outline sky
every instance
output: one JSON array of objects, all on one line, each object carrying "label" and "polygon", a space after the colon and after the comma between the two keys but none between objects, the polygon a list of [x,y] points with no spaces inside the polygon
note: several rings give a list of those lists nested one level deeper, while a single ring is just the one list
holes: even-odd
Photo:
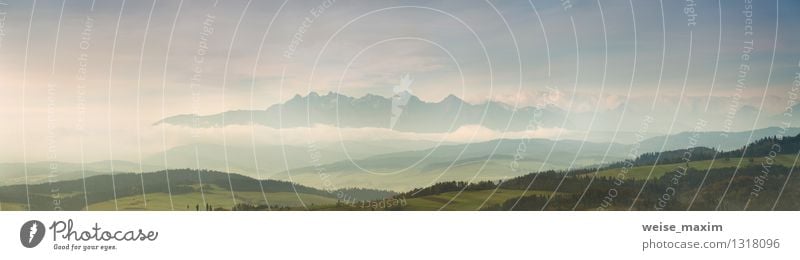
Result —
[{"label": "sky", "polygon": [[[63,159],[78,160],[73,148],[83,145],[87,160],[131,158],[195,140],[182,140],[185,130],[151,125],[155,121],[176,114],[210,114],[239,109],[263,109],[299,94],[336,92],[358,97],[370,93],[389,96],[404,74],[413,77],[412,92],[424,100],[437,102],[451,93],[473,104],[493,100],[519,107],[539,104],[540,93],[552,87],[565,95],[553,104],[570,111],[614,110],[624,104],[637,104],[627,109],[644,110],[675,105],[675,100],[686,97],[682,106],[702,106],[707,101],[718,105],[712,109],[724,109],[728,99],[736,93],[736,83],[743,63],[749,66],[741,102],[771,113],[780,112],[800,68],[800,3],[792,1],[684,1],[341,1],[95,1],[87,0],[37,1],[0,1],[0,115],[5,121],[2,130],[0,161]],[[744,62],[742,56],[749,39],[754,47]],[[213,131],[212,140],[219,142],[220,131]]]}]

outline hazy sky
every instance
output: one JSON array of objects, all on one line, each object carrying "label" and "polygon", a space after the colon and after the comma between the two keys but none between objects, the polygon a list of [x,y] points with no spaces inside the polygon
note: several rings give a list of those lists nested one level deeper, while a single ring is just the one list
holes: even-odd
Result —
[{"label": "hazy sky", "polygon": [[[647,105],[652,100],[674,100],[683,91],[695,103],[704,103],[709,93],[721,101],[733,94],[747,40],[754,40],[743,101],[758,108],[763,96],[769,100],[762,109],[774,112],[780,110],[800,64],[800,4],[796,1],[756,1],[752,6],[752,36],[747,36],[746,1],[696,1],[663,1],[630,1],[341,1],[88,1],[0,1],[0,114],[6,122],[0,130],[0,145],[6,148],[0,161],[21,160],[23,149],[29,160],[47,159],[48,149],[58,147],[60,157],[74,159],[76,155],[67,149],[82,141],[97,160],[114,151],[128,157],[139,152],[135,144],[144,143],[146,152],[162,150],[181,141],[162,138],[167,130],[150,124],[166,116],[191,113],[208,114],[234,109],[262,109],[301,93],[334,91],[358,97],[370,92],[388,97],[405,73],[414,78],[412,92],[424,100],[437,101],[452,93],[475,104],[493,98],[519,107],[537,104],[536,95],[551,85],[567,95],[556,104],[567,110],[613,109],[626,102],[629,87],[632,99]],[[575,103],[566,102],[574,93]]]}]

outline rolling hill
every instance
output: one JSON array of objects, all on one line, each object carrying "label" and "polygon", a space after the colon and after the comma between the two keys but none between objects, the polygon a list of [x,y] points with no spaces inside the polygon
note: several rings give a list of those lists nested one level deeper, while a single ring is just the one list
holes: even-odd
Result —
[{"label": "rolling hill", "polygon": [[[610,210],[800,210],[800,180],[794,174],[800,149],[800,135],[783,138],[764,138],[742,148],[718,153],[716,160],[709,160],[709,153],[700,153],[697,159],[679,163],[668,160],[652,160],[653,154],[638,157],[629,164],[616,163],[600,169],[587,168],[570,171],[550,171],[533,173],[501,181],[465,182],[444,182],[396,195],[394,199],[402,199],[408,202],[390,209],[395,210]],[[668,151],[663,153],[666,158],[686,151]],[[691,150],[714,151],[708,148],[696,147]],[[509,198],[508,194],[517,195]]]},{"label": "rolling hill", "polygon": [[[384,198],[395,194],[387,191],[362,189],[321,190],[282,181],[266,180],[258,180],[238,174],[229,174],[215,171],[183,169],[139,174],[128,173],[111,175],[98,175],[78,180],[62,181],[33,185],[16,185],[0,187],[0,210],[12,210],[27,205],[30,198],[31,210],[54,210],[57,206],[63,210],[80,210],[84,209],[97,210],[180,210],[190,206],[209,204],[216,209],[229,210],[239,203],[266,205],[273,207],[295,207],[320,203],[334,203],[338,200],[348,201],[369,200]],[[145,197],[148,203],[145,207]]]},{"label": "rolling hill", "polygon": [[[503,139],[471,144],[445,145],[423,150],[391,153],[373,156],[358,160],[347,160],[311,167],[293,169],[274,175],[273,178],[292,181],[315,187],[323,187],[323,181],[329,182],[336,186],[350,186],[401,191],[432,184],[441,181],[491,180],[522,175],[532,171],[567,168],[575,160],[574,167],[583,167],[595,164],[603,159],[605,152],[611,145],[606,161],[614,161],[623,160],[626,145],[583,142],[570,140],[554,141],[543,139],[520,140],[516,139]],[[321,171],[327,178],[320,178]],[[577,153],[582,144],[581,152]],[[552,146],[553,152],[549,153]]]}]

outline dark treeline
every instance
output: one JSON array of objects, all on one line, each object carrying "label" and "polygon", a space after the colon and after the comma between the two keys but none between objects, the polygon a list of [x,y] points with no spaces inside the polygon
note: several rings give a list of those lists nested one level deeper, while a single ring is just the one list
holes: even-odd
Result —
[{"label": "dark treeline", "polygon": [[766,137],[755,141],[749,145],[730,151],[719,151],[713,148],[699,147],[661,152],[644,153],[633,160],[613,163],[603,169],[621,167],[632,164],[634,166],[681,163],[685,162],[686,158],[690,158],[693,161],[709,160],[714,159],[716,153],[716,159],[730,160],[745,157],[754,157],[767,156],[771,153],[778,154],[796,154],[800,149],[800,135],[781,138],[777,136]]},{"label": "dark treeline", "polygon": [[773,151],[778,154],[796,154],[800,149],[800,135],[780,138],[776,136],[763,138],[756,141],[745,147],[731,151],[722,153],[719,157],[727,158],[746,157],[751,157],[766,156]]}]

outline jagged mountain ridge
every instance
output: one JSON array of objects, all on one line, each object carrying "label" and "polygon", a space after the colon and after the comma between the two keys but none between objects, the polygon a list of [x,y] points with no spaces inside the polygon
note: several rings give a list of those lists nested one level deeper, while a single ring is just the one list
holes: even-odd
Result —
[{"label": "jagged mountain ridge", "polygon": [[187,114],[169,117],[157,122],[167,124],[197,127],[218,127],[226,125],[248,125],[253,123],[278,128],[306,127],[321,124],[342,127],[361,128],[365,127],[388,128],[403,132],[436,133],[451,132],[464,125],[481,125],[492,130],[503,131],[523,131],[531,128],[531,121],[538,127],[556,127],[562,125],[565,111],[553,106],[546,106],[537,111],[537,107],[524,107],[518,108],[499,102],[491,101],[480,104],[471,104],[451,94],[439,102],[426,102],[413,95],[406,94],[406,98],[400,103],[390,98],[369,94],[359,98],[352,97],[332,92],[322,96],[312,91],[308,96],[296,95],[291,99],[281,104],[272,105],[265,110],[238,110],[203,116]]}]

